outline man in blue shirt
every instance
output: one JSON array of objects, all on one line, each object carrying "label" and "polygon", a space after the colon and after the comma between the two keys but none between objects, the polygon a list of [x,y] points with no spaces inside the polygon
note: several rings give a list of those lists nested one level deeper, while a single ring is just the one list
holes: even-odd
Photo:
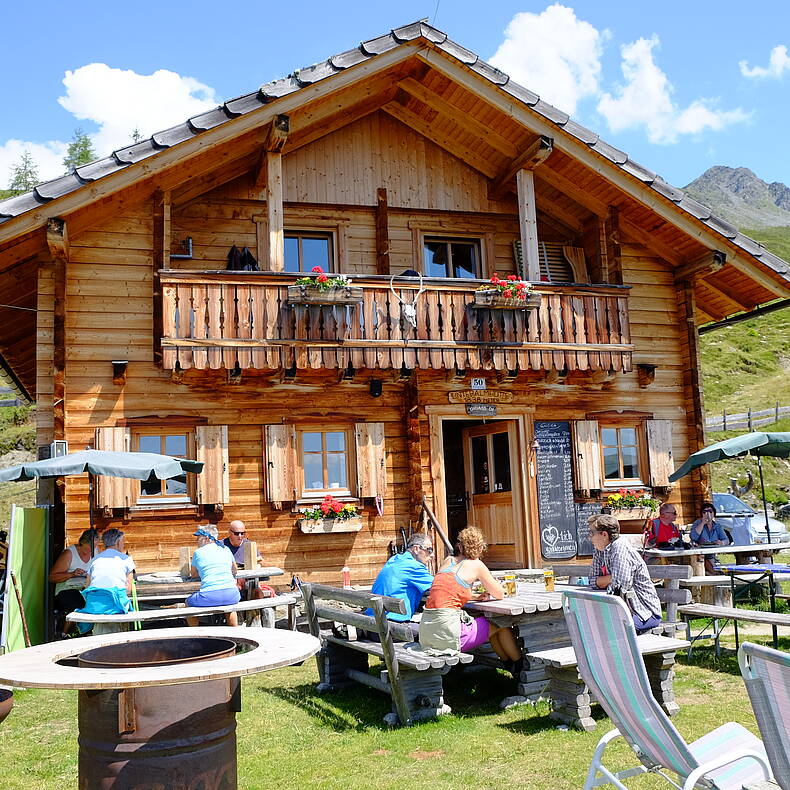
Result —
[{"label": "man in blue shirt", "polygon": [[[406,614],[387,612],[388,619],[401,622],[409,621],[417,610],[424,594],[432,585],[434,575],[428,570],[427,565],[433,553],[433,547],[430,539],[425,533],[416,533],[408,540],[405,552],[391,557],[385,564],[374,582],[371,593],[401,598],[406,601]],[[417,639],[417,623],[413,623],[412,629]],[[369,609],[368,614],[372,613]]]}]

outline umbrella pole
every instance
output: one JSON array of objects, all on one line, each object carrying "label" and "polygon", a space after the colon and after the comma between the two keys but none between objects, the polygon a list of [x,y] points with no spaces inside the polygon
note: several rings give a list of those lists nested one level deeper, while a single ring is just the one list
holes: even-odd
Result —
[{"label": "umbrella pole", "polygon": [[768,515],[766,497],[765,493],[762,463],[762,456],[757,456],[759,474],[760,478],[762,498],[765,520],[767,537],[769,545],[772,542],[771,539],[770,527],[768,519]]}]

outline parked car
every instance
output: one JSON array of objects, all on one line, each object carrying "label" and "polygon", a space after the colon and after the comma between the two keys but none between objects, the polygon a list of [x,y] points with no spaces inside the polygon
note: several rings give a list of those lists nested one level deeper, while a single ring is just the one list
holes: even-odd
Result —
[{"label": "parked car", "polygon": [[[727,493],[713,493],[713,503],[717,512],[716,519],[730,536],[734,544],[744,545],[750,543],[768,543],[765,512],[761,509],[756,511],[746,503],[734,495]],[[790,541],[790,533],[782,522],[769,516],[768,523],[770,530],[770,542],[775,543]]]},{"label": "parked car", "polygon": [[790,503],[783,505],[778,509],[777,514],[779,518],[784,519],[790,519]]}]

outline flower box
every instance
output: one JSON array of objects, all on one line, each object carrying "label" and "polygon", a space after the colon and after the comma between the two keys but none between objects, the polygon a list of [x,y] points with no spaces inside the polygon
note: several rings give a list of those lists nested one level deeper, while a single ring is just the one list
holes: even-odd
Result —
[{"label": "flower box", "polygon": [[357,532],[361,530],[362,526],[362,519],[359,517],[351,517],[353,518],[341,519],[326,518],[320,519],[299,519],[298,523],[301,531],[308,534],[338,533],[345,532]]},{"label": "flower box", "polygon": [[496,289],[481,289],[474,292],[473,297],[474,299],[473,306],[478,308],[497,309],[508,309],[531,310],[539,307],[541,299],[541,294],[532,292],[528,293],[525,299],[513,298],[505,296],[502,292]]},{"label": "flower box", "polygon": [[363,289],[358,286],[331,287],[323,290],[311,285],[292,285],[287,287],[287,300],[289,304],[296,305],[352,305],[361,303],[363,298]]},{"label": "flower box", "polygon": [[612,514],[618,521],[641,520],[645,520],[655,516],[655,511],[647,507],[636,507],[632,508],[628,508],[612,509]]}]

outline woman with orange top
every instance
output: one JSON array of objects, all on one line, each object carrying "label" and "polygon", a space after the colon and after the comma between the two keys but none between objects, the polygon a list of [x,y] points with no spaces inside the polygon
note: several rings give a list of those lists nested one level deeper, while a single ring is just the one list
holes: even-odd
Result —
[{"label": "woman with orange top", "polygon": [[[476,527],[468,526],[459,533],[456,545],[456,554],[447,558],[436,574],[420,622],[419,635],[421,648],[430,652],[443,653],[470,650],[488,641],[499,657],[503,659],[511,670],[517,669],[523,658],[510,628],[499,628],[493,625],[484,617],[473,617],[462,608],[469,601],[501,600],[506,593],[480,558],[487,548],[482,532]],[[472,587],[476,582],[480,582],[485,591],[481,593],[474,593]]]}]

